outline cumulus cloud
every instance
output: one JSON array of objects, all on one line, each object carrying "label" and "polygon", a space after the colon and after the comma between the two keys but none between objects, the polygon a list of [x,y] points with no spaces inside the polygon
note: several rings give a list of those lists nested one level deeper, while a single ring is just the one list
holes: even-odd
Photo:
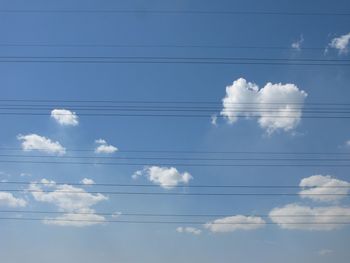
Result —
[{"label": "cumulus cloud", "polygon": [[345,181],[334,178],[328,175],[314,175],[309,177],[308,177],[301,180],[299,186],[304,189],[300,191],[299,194],[302,198],[308,198],[315,201],[319,201],[328,202],[337,201],[345,197],[345,195],[349,193],[350,187],[350,183]]},{"label": "cumulus cloud", "polygon": [[258,229],[264,227],[266,223],[261,217],[249,216],[240,215],[236,215],[234,216],[226,217],[214,220],[205,224],[204,226],[212,232],[217,233],[233,232],[239,230],[253,230]]},{"label": "cumulus cloud", "polygon": [[268,83],[261,89],[255,84],[247,81],[243,78],[239,78],[230,86],[226,87],[226,95],[223,99],[223,108],[220,114],[231,124],[235,123],[239,117],[243,116],[247,118],[256,117],[260,126],[270,134],[278,130],[290,131],[296,128],[300,122],[302,114],[302,108],[304,101],[307,96],[307,92],[300,90],[295,84],[276,84]]},{"label": "cumulus cloud", "polygon": [[108,199],[106,196],[99,193],[95,194],[88,193],[84,189],[75,187],[67,184],[57,185],[54,181],[50,181],[46,179],[42,179],[40,185],[34,182],[30,185],[29,190],[33,197],[37,201],[55,205],[62,212],[66,212],[62,216],[51,218],[47,218],[43,222],[47,224],[52,224],[64,226],[86,226],[96,224],[101,224],[106,219],[102,216],[95,214],[95,210],[90,207]]},{"label": "cumulus cloud", "polygon": [[95,140],[95,143],[98,144],[98,145],[95,150],[95,153],[101,153],[110,154],[115,152],[118,151],[118,148],[112,145],[108,145],[106,141],[103,139],[102,139]]},{"label": "cumulus cloud", "polygon": [[283,229],[288,229],[318,231],[328,231],[338,229],[345,226],[344,222],[349,222],[350,218],[350,208],[348,207],[333,206],[323,207],[314,207],[304,206],[297,204],[289,204],[283,207],[274,208],[269,214],[270,219],[275,223],[279,225]]},{"label": "cumulus cloud", "polygon": [[63,154],[67,151],[66,150],[59,142],[55,142],[43,136],[42,136],[35,134],[21,135],[21,134],[17,136],[18,140],[22,141],[21,145],[23,150],[26,151],[31,151],[35,150],[48,153],[59,154]]},{"label": "cumulus cloud", "polygon": [[91,185],[95,184],[94,180],[87,178],[85,178],[83,179],[79,182],[85,185]]},{"label": "cumulus cloud", "polygon": [[202,231],[199,229],[192,227],[177,227],[176,230],[178,233],[187,233],[195,235],[200,235]]},{"label": "cumulus cloud", "polygon": [[85,209],[83,210],[79,210],[80,214],[68,213],[61,215],[63,216],[58,216],[54,218],[46,218],[42,221],[48,225],[69,226],[73,226],[80,227],[89,226],[97,224],[101,224],[104,223],[105,219],[103,216],[95,214],[95,211],[92,209]]},{"label": "cumulus cloud", "polygon": [[16,198],[12,193],[6,192],[0,192],[0,206],[17,207],[24,207],[27,205],[27,201],[21,198]]},{"label": "cumulus cloud", "polygon": [[293,49],[300,50],[302,45],[304,41],[303,35],[301,35],[299,39],[292,43],[291,46]]},{"label": "cumulus cloud", "polygon": [[348,48],[350,40],[350,32],[346,34],[339,37],[333,38],[329,44],[329,47],[334,48],[338,50],[339,54],[347,54],[348,52]]},{"label": "cumulus cloud", "polygon": [[151,166],[135,172],[132,177],[136,179],[141,176],[145,176],[148,180],[155,184],[157,184],[164,188],[171,188],[176,186],[182,183],[184,184],[188,184],[191,179],[193,178],[190,173],[186,172],[180,173],[176,168],[172,167],[167,167]]},{"label": "cumulus cloud", "polygon": [[53,109],[51,112],[51,117],[61,125],[66,126],[76,126],[79,124],[78,117],[76,114],[76,113],[66,109]]},{"label": "cumulus cloud", "polygon": [[333,250],[327,249],[324,249],[320,250],[316,253],[321,256],[325,256],[329,255],[333,253]]}]

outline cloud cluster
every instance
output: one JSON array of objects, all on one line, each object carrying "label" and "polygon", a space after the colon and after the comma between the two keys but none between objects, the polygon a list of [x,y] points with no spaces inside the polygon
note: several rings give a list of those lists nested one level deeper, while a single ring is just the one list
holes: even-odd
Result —
[{"label": "cloud cluster", "polygon": [[265,226],[266,222],[260,217],[252,216],[236,215],[234,216],[226,217],[214,220],[205,224],[205,228],[206,228],[212,232],[217,233],[233,232],[239,230],[253,230],[261,228]]},{"label": "cloud cluster", "polygon": [[302,198],[307,198],[311,199],[315,201],[321,201],[326,202],[337,201],[345,197],[345,195],[349,193],[350,189],[350,183],[345,181],[334,178],[328,175],[324,176],[325,175],[314,175],[307,178],[302,179],[299,186],[304,189],[300,191],[299,194]]},{"label": "cloud cluster", "polygon": [[293,49],[300,50],[302,45],[304,41],[303,35],[301,35],[299,39],[292,43],[291,46]]},{"label": "cloud cluster", "polygon": [[103,153],[106,154],[110,154],[115,152],[118,151],[118,148],[112,145],[108,145],[106,141],[103,139],[102,139],[95,140],[95,143],[98,144],[98,145],[95,150],[95,153],[99,154]]},{"label": "cloud cluster", "polygon": [[79,124],[78,117],[76,114],[76,113],[66,109],[53,109],[51,112],[51,117],[61,125],[66,126],[76,126]]},{"label": "cloud cluster", "polygon": [[12,193],[4,192],[0,192],[0,206],[17,207],[24,207],[27,205],[27,201],[21,198],[16,198]]},{"label": "cloud cluster", "polygon": [[330,43],[329,46],[329,47],[334,48],[338,50],[339,54],[347,54],[349,50],[348,49],[349,44],[350,40],[350,32],[346,34],[339,37],[333,38]]},{"label": "cloud cluster", "polygon": [[350,222],[350,207],[329,206],[325,207],[312,207],[299,205],[292,203],[294,204],[289,204],[282,207],[274,208],[269,214],[270,219],[284,229],[312,230],[319,231],[328,231],[338,229],[345,226],[345,224],[340,224],[343,222]]},{"label": "cloud cluster", "polygon": [[187,233],[195,235],[200,235],[202,231],[200,229],[192,227],[177,227],[176,230],[178,233]]},{"label": "cloud cluster", "polygon": [[164,188],[171,188],[176,186],[182,183],[184,184],[188,184],[191,179],[193,178],[190,173],[186,172],[180,173],[176,168],[172,167],[166,167],[153,166],[149,167],[146,167],[142,170],[137,171],[132,175],[133,179],[136,179],[141,176],[145,176],[148,180],[155,184],[159,185]]},{"label": "cloud cluster", "polygon": [[46,137],[35,134],[21,135],[21,134],[17,136],[18,140],[22,141],[21,145],[23,150],[26,151],[31,151],[35,150],[48,153],[55,154],[65,154],[66,150],[59,142],[55,142],[50,139],[46,138]]},{"label": "cloud cluster", "polygon": [[[315,231],[328,231],[338,229],[345,226],[344,222],[350,222],[350,207],[335,206],[327,206],[313,207],[294,203],[272,209],[269,214],[270,219],[284,229],[293,229]],[[345,181],[340,180],[328,175],[314,175],[301,180],[299,186],[303,189],[299,192],[300,198],[308,198],[313,201],[322,202],[331,202],[338,201],[343,198],[349,191],[350,183]]]},{"label": "cloud cluster", "polygon": [[62,215],[54,218],[46,218],[43,223],[67,226],[86,226],[103,223],[105,217],[95,214],[95,210],[90,207],[102,201],[108,200],[108,197],[99,193],[95,194],[88,193],[84,189],[75,187],[67,184],[58,185],[53,181],[42,179],[40,185],[34,182],[30,185],[29,189],[33,197],[36,201],[55,205],[62,212],[66,213]]},{"label": "cloud cluster", "polygon": [[230,86],[226,87],[226,95],[223,99],[223,108],[220,114],[225,117],[228,123],[232,124],[236,122],[239,117],[256,117],[260,126],[270,134],[278,130],[290,131],[296,128],[300,122],[302,114],[302,108],[304,101],[307,96],[307,92],[300,90],[295,84],[276,84],[268,83],[261,89],[255,84],[247,81],[243,78],[239,78]]}]

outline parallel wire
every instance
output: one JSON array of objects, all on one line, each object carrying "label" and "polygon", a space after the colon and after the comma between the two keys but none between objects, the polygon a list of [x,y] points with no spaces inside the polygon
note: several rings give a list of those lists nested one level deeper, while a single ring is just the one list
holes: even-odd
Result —
[{"label": "parallel wire", "polygon": [[[108,191],[82,191],[60,190],[51,191],[47,190],[39,190],[27,189],[23,190],[19,189],[0,189],[0,192],[6,192],[37,193],[44,193],[71,194],[78,195],[97,194],[120,195],[143,195],[148,196],[146,195],[165,196],[299,196],[299,193],[195,193],[173,192],[130,192]],[[344,196],[348,197],[350,194],[328,193],[327,194],[321,193],[303,193],[304,196]]]},{"label": "parallel wire", "polygon": [[19,14],[44,14],[48,13],[59,14],[142,14],[165,15],[233,15],[266,16],[336,16],[345,17],[350,16],[350,13],[346,12],[306,12],[298,11],[294,12],[288,11],[267,11],[259,10],[261,11],[241,10],[175,10],[168,10],[146,9],[102,9],[98,10],[94,9],[0,9],[0,13]]},{"label": "parallel wire", "polygon": [[289,163],[279,164],[268,163],[260,164],[262,163],[242,164],[218,164],[196,163],[197,164],[191,163],[132,163],[126,162],[122,163],[110,162],[77,162],[55,161],[39,161],[17,160],[0,160],[0,163],[19,164],[17,163],[26,164],[45,164],[78,165],[95,165],[118,166],[155,166],[159,165],[166,166],[170,166],[193,167],[345,167],[350,167],[350,164],[326,164],[322,163],[316,164],[293,164]]},{"label": "parallel wire", "polygon": [[[54,214],[77,215],[90,215],[113,216],[122,216],[145,217],[228,217],[238,213],[224,214],[180,214],[148,213],[126,213],[104,212],[74,212],[52,211],[25,210],[0,210],[0,213],[12,213],[35,214]],[[321,217],[349,217],[350,219],[350,214],[312,214],[314,215],[306,214],[286,214],[282,215],[274,215],[273,217],[279,218],[288,217],[294,218],[295,217],[316,217],[314,216]],[[270,217],[270,215],[264,214],[246,214],[242,216],[250,217],[250,216],[266,218]]]},{"label": "parallel wire", "polygon": [[[26,221],[42,221],[65,222],[78,222],[101,223],[118,223],[141,224],[180,224],[199,225],[203,225],[209,223],[205,222],[195,221],[143,221],[137,220],[139,221],[129,220],[98,220],[86,219],[88,220],[80,219],[70,219],[48,218],[31,218],[9,217],[0,217],[0,220]],[[349,225],[350,222],[299,222],[289,223],[290,222],[282,224],[291,225]],[[216,225],[274,225],[279,223],[267,222],[262,223],[246,222],[234,223],[224,222],[209,222]]]},{"label": "parallel wire", "polygon": [[[170,185],[164,184],[163,187],[182,188],[244,188],[263,189],[267,188],[268,189],[299,189],[302,187],[295,185],[212,185],[214,184],[206,185]],[[55,185],[70,185],[74,186],[97,187],[134,187],[159,188],[159,185],[149,184],[134,184],[112,183],[97,183],[89,184],[69,182],[55,182]],[[15,181],[0,181],[0,185],[2,184],[19,185],[32,185],[30,184],[49,186],[53,183],[41,182]],[[318,189],[350,189],[350,186],[340,185],[338,186],[314,186]],[[315,188],[312,186],[305,186],[304,189],[310,189]]]}]

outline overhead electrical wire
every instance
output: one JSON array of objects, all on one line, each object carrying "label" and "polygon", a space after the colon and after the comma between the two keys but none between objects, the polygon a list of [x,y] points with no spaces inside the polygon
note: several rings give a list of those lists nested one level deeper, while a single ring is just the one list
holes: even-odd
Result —
[{"label": "overhead electrical wire", "polygon": [[[238,213],[202,214],[181,214],[167,213],[169,214],[161,213],[132,213],[126,212],[128,213],[104,212],[74,212],[52,211],[25,210],[0,210],[0,213],[12,213],[35,214],[54,214],[77,215],[89,215],[114,216],[123,217],[127,216],[138,217],[228,217]],[[313,216],[322,217],[349,217],[350,219],[350,214],[291,214],[285,214],[281,215],[274,215],[273,217],[279,218],[288,217],[292,218],[303,217],[315,217]],[[250,217],[248,216],[254,217],[258,217],[267,218],[271,216],[267,214],[244,214],[243,216]]]},{"label": "overhead electrical wire", "polygon": [[[57,222],[75,222],[98,223],[117,223],[140,224],[177,224],[200,225],[204,225],[210,223],[217,225],[278,225],[278,223],[270,222],[260,222],[262,223],[254,222],[241,222],[237,223],[225,222],[215,222],[193,221],[164,221],[154,220],[150,221],[132,220],[103,220],[81,219],[74,219],[52,218],[38,218],[8,217],[0,217],[0,220],[24,221],[43,221],[50,222],[48,221]],[[331,222],[292,222],[294,223],[288,222],[282,224],[287,225],[350,225],[350,221],[342,222],[337,221],[335,222]]]},{"label": "overhead electrical wire", "polygon": [[[132,191],[134,192],[118,191],[95,191],[61,190],[57,190],[53,191],[49,190],[22,189],[21,189],[0,189],[0,192],[7,192],[14,193],[12,192],[31,193],[46,193],[65,194],[78,195],[95,194],[118,195],[135,195],[140,196],[138,195],[147,196],[151,195],[158,196],[207,196],[205,197],[214,196],[238,196],[242,197],[247,196],[268,196],[272,197],[276,196],[280,197],[281,196],[299,196],[299,193],[260,193],[252,192],[246,193],[217,193],[207,192],[203,193],[181,192],[140,192]],[[331,196],[348,197],[350,194],[338,193],[303,193],[303,196]]]},{"label": "overhead electrical wire", "polygon": [[157,9],[93,9],[14,9],[10,8],[6,9],[2,8],[4,9],[0,9],[0,13],[17,14],[85,14],[142,14],[165,15],[234,15],[263,16],[324,16],[345,17],[350,16],[350,12],[314,12],[296,11],[270,10],[202,10],[181,10],[169,9],[165,10]]},{"label": "overhead electrical wire", "polygon": [[[273,188],[280,189],[278,188],[287,189],[300,189],[301,187],[298,185],[238,185],[234,185],[230,184],[226,185],[204,184],[200,185],[171,185],[163,184],[162,186],[166,187],[177,188],[254,188],[261,189],[259,188],[275,189]],[[159,185],[151,184],[136,184],[114,183],[97,183],[89,184],[69,182],[55,182],[55,185],[63,185],[82,186],[91,188],[92,187],[134,187],[138,188],[142,187],[151,188],[159,188]],[[0,185],[8,184],[11,185],[32,185],[30,184],[49,186],[53,184],[49,182],[34,181],[36,182],[20,181],[0,181]],[[328,186],[321,185],[323,186],[317,186],[318,189],[350,189],[350,184],[349,186],[341,185],[336,186],[332,185]],[[311,188],[315,188],[311,186],[309,187],[305,186],[306,187],[302,187],[306,189]]]}]

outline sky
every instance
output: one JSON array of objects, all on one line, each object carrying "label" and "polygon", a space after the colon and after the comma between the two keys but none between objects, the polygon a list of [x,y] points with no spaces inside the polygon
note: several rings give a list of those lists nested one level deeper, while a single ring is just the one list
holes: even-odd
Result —
[{"label": "sky", "polygon": [[[140,262],[234,262],[329,262],[346,263],[349,258],[350,227],[338,222],[350,222],[350,204],[347,196],[350,183],[348,161],[350,150],[350,125],[347,118],[305,118],[305,116],[328,115],[308,113],[308,107],[336,107],[347,110],[350,98],[348,66],[163,63],[24,63],[4,62],[5,57],[93,57],[116,56],[134,57],[243,58],[342,60],[349,60],[350,16],[290,15],[179,14],[159,13],[5,12],[1,10],[175,10],[319,13],[350,13],[350,1],[267,1],[206,1],[140,1],[36,1],[0,0],[0,7],[0,107],[29,104],[46,105],[39,115],[31,114],[33,109],[18,111],[26,114],[9,115],[7,109],[0,109],[0,256],[1,262],[121,262],[125,263]],[[118,116],[87,116],[82,108],[83,102],[90,107],[95,105],[114,106],[109,101],[148,102],[157,102],[159,106],[193,107],[216,105],[216,109],[202,117]],[[329,162],[317,161],[315,166],[235,166],[185,165],[189,163],[210,164],[225,163],[222,158],[247,158],[246,164],[256,164],[255,158],[287,158],[284,154],[270,155],[246,154],[241,152],[261,152],[342,153],[342,155],[286,155],[297,158],[343,158],[342,165],[326,166]],[[190,187],[198,185],[296,186],[290,189],[250,189],[202,188]],[[213,217],[132,217],[128,213],[187,215],[191,214],[224,215]],[[205,195],[209,193],[282,193],[292,193],[288,196],[274,195]],[[163,195],[116,195],[105,192],[155,192]],[[105,187],[98,184],[139,184],[153,187]],[[175,158],[216,158],[220,160],[182,161]],[[17,211],[56,211],[52,214],[25,214]],[[160,221],[164,223],[122,223],[117,221]],[[135,163],[133,165],[100,165],[101,162]],[[238,152],[242,154],[206,154],[202,152]],[[126,160],[111,159],[120,157],[157,159]],[[9,184],[5,182],[27,182],[27,185]],[[255,48],[226,48],[229,46],[261,47]],[[273,105],[273,112],[266,111],[266,105]],[[77,162],[73,164],[46,163],[51,162]],[[240,105],[233,113],[231,105]],[[250,110],[250,104],[256,108],[254,114]],[[300,219],[291,215],[308,215]],[[33,164],[22,160],[38,161]],[[176,221],[169,225],[163,221]],[[148,151],[173,151],[168,153]],[[20,219],[39,218],[32,221]]]}]

